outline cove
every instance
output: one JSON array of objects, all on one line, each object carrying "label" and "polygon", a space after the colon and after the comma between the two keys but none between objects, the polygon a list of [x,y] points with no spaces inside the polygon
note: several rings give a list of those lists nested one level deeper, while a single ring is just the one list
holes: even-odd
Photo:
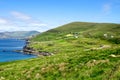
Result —
[{"label": "cove", "polygon": [[6,62],[18,60],[22,60],[26,59],[38,57],[34,55],[25,54],[21,52],[13,52],[16,50],[22,50],[23,48],[26,44],[26,40],[14,39],[0,39],[0,62]]}]

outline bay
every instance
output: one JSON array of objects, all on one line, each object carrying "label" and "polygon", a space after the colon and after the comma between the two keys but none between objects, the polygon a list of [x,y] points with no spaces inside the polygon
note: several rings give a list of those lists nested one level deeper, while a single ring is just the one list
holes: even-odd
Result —
[{"label": "bay", "polygon": [[21,52],[13,52],[16,50],[22,50],[23,48],[26,44],[26,40],[12,39],[0,39],[0,62],[5,62],[18,60],[22,60],[31,58],[35,58],[37,56],[33,55],[25,54]]}]

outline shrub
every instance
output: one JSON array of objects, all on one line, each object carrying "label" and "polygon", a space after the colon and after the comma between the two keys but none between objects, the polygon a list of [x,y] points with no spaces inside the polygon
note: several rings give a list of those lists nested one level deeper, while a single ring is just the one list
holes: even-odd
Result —
[{"label": "shrub", "polygon": [[117,38],[111,38],[107,40],[109,41],[116,44],[120,44],[120,37],[115,37]]}]

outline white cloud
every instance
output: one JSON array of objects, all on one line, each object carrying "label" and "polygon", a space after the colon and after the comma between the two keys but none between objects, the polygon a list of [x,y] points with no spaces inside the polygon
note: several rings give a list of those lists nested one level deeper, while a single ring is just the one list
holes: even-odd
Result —
[{"label": "white cloud", "polygon": [[10,12],[11,15],[9,17],[9,19],[5,18],[0,18],[0,31],[25,31],[36,30],[42,32],[47,30],[49,28],[46,27],[47,25],[37,19],[33,19],[33,18],[27,15],[20,12],[14,11]]},{"label": "white cloud", "polygon": [[32,23],[29,25],[34,26],[46,26],[46,24],[36,23]]},{"label": "white cloud", "polygon": [[16,18],[23,20],[30,20],[31,18],[31,17],[20,12],[14,11],[12,11],[11,14]]},{"label": "white cloud", "polygon": [[95,21],[102,19],[103,20],[107,18],[110,18],[109,15],[111,13],[112,9],[112,5],[109,1],[109,3],[104,3],[106,4],[101,5],[101,11],[98,15],[97,13],[94,17],[91,18],[93,19],[97,20]]},{"label": "white cloud", "polygon": [[110,3],[106,3],[108,4],[104,4],[103,7],[103,12],[104,14],[108,14],[112,11],[111,10],[112,7]]},{"label": "white cloud", "polygon": [[21,25],[25,24],[24,25],[26,24],[26,28],[28,25],[28,27],[33,26],[35,27],[40,26],[38,27],[42,26],[46,26],[46,24],[42,23],[38,20],[37,19],[33,19],[33,18],[27,15],[20,12],[14,11],[11,12],[12,16],[14,16],[14,18],[17,18],[17,21],[15,22],[19,23],[23,23]]},{"label": "white cloud", "polygon": [[42,23],[39,21],[30,21],[29,26],[40,26],[38,27],[43,26],[48,26],[46,24]]},{"label": "white cloud", "polygon": [[8,22],[8,20],[1,18],[0,19],[0,24],[7,24]]}]

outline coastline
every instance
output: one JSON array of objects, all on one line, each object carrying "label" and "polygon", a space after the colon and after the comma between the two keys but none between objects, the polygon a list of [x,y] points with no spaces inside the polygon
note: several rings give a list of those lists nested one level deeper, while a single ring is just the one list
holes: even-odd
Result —
[{"label": "coastline", "polygon": [[32,54],[38,56],[48,56],[53,55],[51,53],[47,52],[41,52],[37,51],[32,48],[28,46],[30,42],[29,39],[26,39],[26,45],[24,46],[22,51],[24,52],[22,53],[28,54]]}]

